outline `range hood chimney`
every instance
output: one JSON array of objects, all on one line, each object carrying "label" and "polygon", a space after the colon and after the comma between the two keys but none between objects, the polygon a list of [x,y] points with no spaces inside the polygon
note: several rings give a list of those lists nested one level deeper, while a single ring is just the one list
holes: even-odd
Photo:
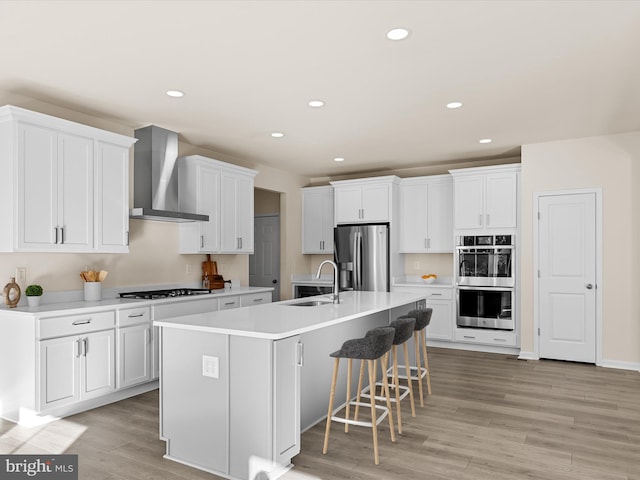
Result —
[{"label": "range hood chimney", "polygon": [[178,133],[151,125],[146,127],[135,130],[135,136],[138,140],[134,147],[134,207],[130,213],[130,218],[176,222],[209,221],[209,216],[194,213],[180,212],[178,204],[178,172],[176,166],[176,161],[178,157]]}]

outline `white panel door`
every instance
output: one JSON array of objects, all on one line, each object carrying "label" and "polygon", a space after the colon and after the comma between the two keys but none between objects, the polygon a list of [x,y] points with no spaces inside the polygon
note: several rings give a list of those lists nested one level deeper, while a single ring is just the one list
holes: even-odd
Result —
[{"label": "white panel door", "polygon": [[148,381],[151,377],[151,332],[152,326],[148,324],[138,325],[119,329],[118,348],[118,387],[121,388]]},{"label": "white panel door", "polygon": [[427,200],[427,218],[428,246],[429,252],[453,252],[454,247],[453,224],[453,187],[452,182],[442,182],[428,185]]},{"label": "white panel door", "polygon": [[427,211],[428,207],[427,192],[429,187],[425,184],[409,185],[400,185],[400,252],[417,253],[426,252],[428,247]]},{"label": "white panel door", "polygon": [[484,223],[486,228],[515,228],[517,225],[516,217],[517,211],[517,177],[515,173],[502,173],[498,174],[490,174],[486,176],[485,213]]},{"label": "white panel door", "polygon": [[79,356],[82,354],[78,336],[73,336],[40,341],[40,408],[45,409],[74,402],[80,399]]},{"label": "white panel door", "polygon": [[362,214],[363,220],[370,221],[389,221],[390,217],[389,204],[389,190],[390,186],[385,184],[386,185],[365,185],[362,189],[362,206],[363,210]]},{"label": "white panel door", "polygon": [[273,287],[273,301],[278,301],[280,297],[280,216],[263,216],[255,218],[255,253],[249,256],[249,285],[257,287]]},{"label": "white panel door", "polygon": [[596,267],[595,193],[541,196],[538,205],[540,215],[538,237],[539,259],[539,276],[538,285],[539,297],[540,357],[554,359],[595,363],[596,357]]},{"label": "white panel door", "polygon": [[347,187],[336,187],[334,190],[334,199],[335,203],[334,207],[335,211],[335,224],[362,221],[361,215],[362,207],[362,188],[359,186],[349,186]]},{"label": "white panel door", "polygon": [[254,183],[253,178],[241,176],[236,179],[236,220],[237,236],[240,240],[239,247],[239,251],[245,253],[253,253],[254,249],[254,213],[253,209],[254,193]]},{"label": "white panel door", "polygon": [[198,169],[198,192],[197,197],[198,209],[197,213],[204,214],[209,216],[209,222],[199,222],[201,238],[200,243],[200,251],[205,252],[217,252],[220,248],[220,221],[219,217],[220,205],[220,170],[200,167]]}]

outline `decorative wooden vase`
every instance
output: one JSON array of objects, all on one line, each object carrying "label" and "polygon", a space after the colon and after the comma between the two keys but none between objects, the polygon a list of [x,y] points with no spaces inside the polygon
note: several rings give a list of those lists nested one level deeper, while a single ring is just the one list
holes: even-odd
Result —
[{"label": "decorative wooden vase", "polygon": [[15,308],[17,305],[21,297],[21,291],[19,285],[15,281],[15,277],[10,277],[11,281],[4,286],[3,293],[4,298],[6,305],[10,308]]}]

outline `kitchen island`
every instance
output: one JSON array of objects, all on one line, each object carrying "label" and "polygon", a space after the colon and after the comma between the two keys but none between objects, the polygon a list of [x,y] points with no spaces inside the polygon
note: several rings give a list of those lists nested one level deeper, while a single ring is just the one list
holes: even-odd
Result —
[{"label": "kitchen island", "polygon": [[[274,478],[291,467],[291,460],[300,450],[300,433],[324,418],[327,412],[332,365],[329,354],[339,348],[346,339],[362,337],[369,328],[386,325],[389,321],[421,304],[423,297],[418,294],[375,292],[341,292],[339,304],[326,303],[315,306],[299,306],[295,304],[328,298],[320,296],[255,306],[250,308],[193,315],[153,322],[160,328],[161,354],[160,391],[160,437],[167,442],[167,458],[228,478],[253,480],[261,471]],[[340,373],[336,398],[344,398],[346,391],[346,369]],[[354,378],[351,391],[355,392],[358,378]]]}]

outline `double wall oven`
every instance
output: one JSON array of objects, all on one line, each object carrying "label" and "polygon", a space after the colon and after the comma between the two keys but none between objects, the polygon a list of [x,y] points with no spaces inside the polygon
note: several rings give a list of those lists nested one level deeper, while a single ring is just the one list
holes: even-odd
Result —
[{"label": "double wall oven", "polygon": [[457,291],[457,326],[462,327],[496,329],[501,330],[515,330],[515,321],[512,310],[514,303],[515,275],[515,244],[513,235],[485,235],[481,236],[457,236],[455,260],[457,267],[456,277]]}]

